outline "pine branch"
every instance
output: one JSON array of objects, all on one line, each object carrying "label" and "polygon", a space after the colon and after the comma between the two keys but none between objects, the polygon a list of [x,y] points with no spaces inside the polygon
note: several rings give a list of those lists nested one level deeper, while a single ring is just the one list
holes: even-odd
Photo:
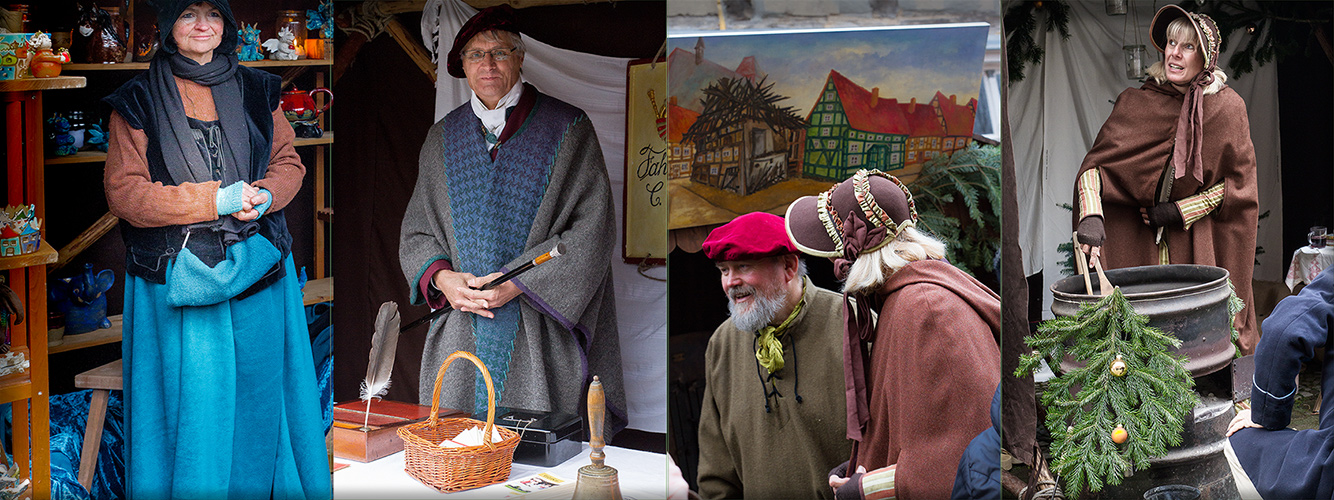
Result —
[{"label": "pine branch", "polygon": [[[1084,363],[1048,381],[1040,398],[1047,409],[1046,424],[1052,435],[1053,471],[1065,480],[1066,491],[1073,500],[1085,489],[1094,493],[1109,485],[1120,484],[1128,474],[1148,467],[1150,458],[1166,454],[1168,446],[1180,445],[1184,419],[1200,401],[1193,389],[1194,382],[1184,364],[1185,358],[1171,354],[1169,349],[1181,346],[1180,340],[1148,325],[1148,317],[1137,314],[1119,288],[1098,302],[1082,305],[1077,315],[1045,321],[1036,333],[1024,339],[1034,352],[1021,356],[1018,376],[1034,371],[1044,358],[1055,370],[1067,356]],[[1111,432],[1119,426],[1126,430],[1128,438],[1124,444],[1115,444]],[[1121,376],[1113,373],[1113,366],[1124,364],[1125,371]]]}]

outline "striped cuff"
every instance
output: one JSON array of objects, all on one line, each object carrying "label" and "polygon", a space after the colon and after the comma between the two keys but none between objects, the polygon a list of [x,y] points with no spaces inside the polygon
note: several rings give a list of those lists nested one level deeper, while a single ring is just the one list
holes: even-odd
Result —
[{"label": "striped cuff", "polygon": [[889,500],[898,498],[895,486],[896,464],[890,466],[865,473],[861,479],[861,483],[864,500]]},{"label": "striped cuff", "polygon": [[1192,224],[1210,213],[1222,203],[1224,196],[1224,182],[1220,182],[1206,190],[1175,202],[1182,215],[1184,228],[1188,230]]},{"label": "striped cuff", "polygon": [[1086,217],[1093,215],[1103,216],[1101,200],[1101,182],[1098,168],[1091,168],[1080,175],[1077,181],[1078,195],[1079,200],[1078,209],[1080,210],[1078,220],[1082,220]]}]

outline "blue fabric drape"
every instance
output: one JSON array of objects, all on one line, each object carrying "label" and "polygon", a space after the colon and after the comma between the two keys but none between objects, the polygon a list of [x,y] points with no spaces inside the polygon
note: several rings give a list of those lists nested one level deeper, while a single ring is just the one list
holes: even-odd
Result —
[{"label": "blue fabric drape", "polygon": [[[277,250],[264,237],[254,236],[229,247],[227,264],[209,268],[184,251],[175,261],[164,286],[128,275],[125,299],[123,348],[127,434],[126,473],[128,498],[328,498],[332,494],[310,341],[291,257],[284,258],[285,278],[242,300],[227,298],[242,278],[268,269],[277,259]],[[211,305],[172,307],[170,303],[206,304],[211,294],[222,300]]]}]

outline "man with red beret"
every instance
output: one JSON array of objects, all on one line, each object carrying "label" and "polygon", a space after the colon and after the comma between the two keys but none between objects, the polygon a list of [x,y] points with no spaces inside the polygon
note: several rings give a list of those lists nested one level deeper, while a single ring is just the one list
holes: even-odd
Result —
[{"label": "man with red beret", "polygon": [[716,264],[732,316],[715,330],[706,350],[706,381],[699,426],[698,491],[703,498],[832,498],[827,482],[827,470],[846,459],[851,446],[845,437],[845,403],[843,387],[841,328],[842,302],[839,294],[816,287],[805,276],[805,266],[787,237],[782,216],[757,212],[741,216],[711,232],[702,249]]},{"label": "man with red beret", "polygon": [[[610,261],[617,243],[610,185],[594,128],[583,111],[538,91],[520,78],[525,48],[511,7],[502,5],[482,10],[465,23],[457,35],[446,62],[449,75],[467,79],[473,97],[430,128],[419,158],[419,177],[401,225],[400,264],[411,288],[411,302],[454,309],[432,323],[423,351],[419,398],[425,405],[432,400],[435,375],[444,359],[457,349],[475,353],[491,372],[498,406],[579,415],[591,377],[597,374],[604,388],[607,408],[605,436],[608,440],[628,423]],[[443,406],[486,412],[488,391],[474,369],[447,370],[440,400]],[[474,289],[554,248],[564,242],[570,250],[557,261],[535,268],[489,291]]]}]

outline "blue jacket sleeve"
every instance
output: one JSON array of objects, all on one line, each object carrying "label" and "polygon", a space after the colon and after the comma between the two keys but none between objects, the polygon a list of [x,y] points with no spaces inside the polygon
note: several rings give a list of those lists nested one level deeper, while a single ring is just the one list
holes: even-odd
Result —
[{"label": "blue jacket sleeve", "polygon": [[977,435],[965,449],[960,461],[951,495],[951,500],[973,500],[998,499],[1002,497],[1000,476],[1001,442],[999,431],[1000,426],[1001,389],[999,385],[992,399],[990,414],[993,425]]},{"label": "blue jacket sleeve", "polygon": [[1280,429],[1289,426],[1296,392],[1296,377],[1302,364],[1313,359],[1314,354],[1325,347],[1334,319],[1334,266],[1325,270],[1308,286],[1297,295],[1283,299],[1262,325],[1262,336],[1257,346],[1252,396],[1252,420],[1268,429]]}]

